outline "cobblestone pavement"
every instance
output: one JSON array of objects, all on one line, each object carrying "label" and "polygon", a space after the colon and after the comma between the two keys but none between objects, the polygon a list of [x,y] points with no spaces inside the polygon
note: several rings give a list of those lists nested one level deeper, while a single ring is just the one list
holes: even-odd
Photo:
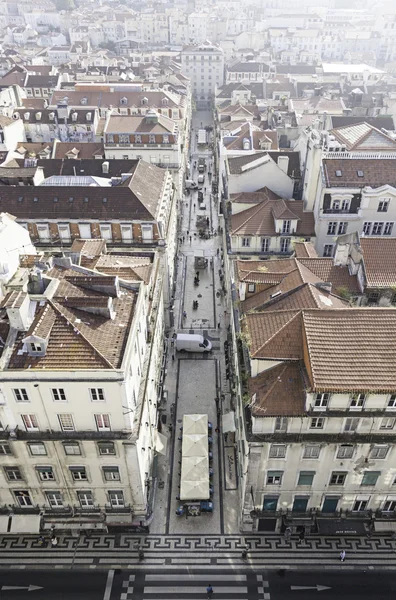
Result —
[{"label": "cobblestone pavement", "polygon": [[[159,568],[171,571],[190,567],[201,571],[236,570],[259,571],[273,569],[346,570],[350,569],[377,570],[396,569],[396,542],[390,537],[374,536],[369,539],[355,536],[325,538],[313,535],[307,537],[302,545],[294,538],[288,544],[282,536],[274,535],[225,536],[219,535],[154,535],[140,536],[129,534],[116,535],[94,535],[87,537],[60,536],[57,548],[41,548],[37,537],[23,536],[9,536],[0,538],[0,569],[50,568],[63,569],[132,569],[136,571]],[[139,562],[137,548],[141,544],[144,550],[144,560]],[[341,564],[338,557],[342,548],[346,551],[346,562]],[[242,558],[242,551],[247,543],[250,549],[246,560]]]}]

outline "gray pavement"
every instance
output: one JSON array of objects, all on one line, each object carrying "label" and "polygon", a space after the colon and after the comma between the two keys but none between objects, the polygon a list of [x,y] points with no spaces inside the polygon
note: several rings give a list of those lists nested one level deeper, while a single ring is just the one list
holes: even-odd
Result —
[{"label": "gray pavement", "polygon": [[[237,481],[224,487],[225,476],[224,465],[230,450],[223,447],[224,441],[222,433],[216,438],[213,450],[214,467],[214,501],[215,509],[213,514],[187,519],[176,516],[178,488],[180,480],[178,429],[184,414],[199,412],[207,413],[216,428],[216,414],[215,397],[224,394],[223,411],[229,408],[229,384],[225,377],[224,342],[227,338],[228,313],[228,298],[221,295],[222,283],[220,277],[222,266],[221,252],[222,236],[218,234],[218,228],[221,223],[218,213],[217,199],[212,196],[208,171],[213,169],[213,158],[209,148],[196,148],[196,130],[202,125],[212,125],[210,111],[193,113],[191,135],[190,178],[197,182],[198,170],[194,165],[199,156],[205,156],[207,166],[204,183],[202,187],[204,208],[199,208],[196,191],[186,194],[180,206],[180,220],[177,282],[173,308],[175,327],[168,332],[168,349],[166,377],[164,386],[168,393],[164,414],[166,421],[164,431],[168,436],[167,456],[158,456],[153,514],[150,520],[150,532],[161,534],[167,533],[192,534],[234,533],[238,531],[238,493],[235,487]],[[171,343],[171,336],[179,331],[200,332],[211,339],[214,348],[209,358],[195,353],[184,357],[176,352]],[[195,270],[194,255],[205,256],[208,261],[207,268],[199,271],[199,286],[194,285]],[[204,225],[211,234],[208,239],[203,239],[198,235]],[[193,309],[193,300],[198,300],[198,309]],[[169,429],[169,423],[174,427],[173,433]]]}]

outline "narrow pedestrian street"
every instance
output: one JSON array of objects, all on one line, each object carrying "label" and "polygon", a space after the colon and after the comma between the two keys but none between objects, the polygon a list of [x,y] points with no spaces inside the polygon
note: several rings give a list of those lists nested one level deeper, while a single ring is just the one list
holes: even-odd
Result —
[{"label": "narrow pedestrian street", "polygon": [[[156,493],[154,500],[154,513],[150,526],[151,533],[191,534],[228,533],[238,531],[237,514],[238,500],[236,467],[233,439],[228,449],[224,448],[224,436],[221,430],[221,416],[230,410],[230,395],[224,360],[224,345],[228,332],[229,301],[224,274],[223,245],[223,221],[218,209],[218,198],[216,193],[212,193],[212,181],[214,177],[215,161],[211,147],[213,143],[213,130],[208,131],[208,144],[203,147],[197,145],[197,130],[205,127],[214,128],[210,111],[193,112],[189,163],[190,167],[188,179],[198,183],[198,175],[204,175],[204,182],[198,188],[186,191],[179,213],[179,248],[177,260],[177,281],[173,307],[174,327],[168,332],[167,355],[167,369],[164,387],[168,392],[163,421],[167,415],[164,430],[168,435],[168,455],[159,457],[158,461]],[[203,514],[196,518],[176,516],[176,510],[180,503],[176,498],[179,494],[181,463],[181,428],[183,415],[191,413],[206,413],[213,428],[213,513]],[[171,336],[178,333],[199,333],[211,341],[213,349],[210,354],[176,352]],[[231,466],[225,482],[224,465],[225,452],[232,453]],[[198,162],[204,158],[206,167],[203,173],[198,172]],[[204,267],[196,265],[202,259]],[[199,276],[199,283],[194,282]]]}]

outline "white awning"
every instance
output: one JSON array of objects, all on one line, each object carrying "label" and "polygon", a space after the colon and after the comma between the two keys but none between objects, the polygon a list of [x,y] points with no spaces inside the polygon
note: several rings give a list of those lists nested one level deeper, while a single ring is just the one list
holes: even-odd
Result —
[{"label": "white awning", "polygon": [[387,532],[392,531],[392,532],[396,531],[396,522],[394,521],[374,521],[374,530],[377,532]]},{"label": "white awning", "polygon": [[12,517],[10,533],[24,533],[35,534],[40,532],[41,515],[23,514],[13,514]]},{"label": "white awning", "polygon": [[209,464],[208,457],[184,457],[182,463],[182,469],[181,474],[182,480],[196,480],[198,481],[202,480],[207,479],[208,475]]},{"label": "white awning", "polygon": [[209,482],[207,477],[205,480],[193,481],[189,480],[185,481],[181,480],[180,497],[181,501],[190,500],[205,500],[209,499]]},{"label": "white awning", "polygon": [[208,434],[183,434],[182,445],[182,456],[208,456]]},{"label": "white awning", "polygon": [[183,420],[183,435],[188,434],[208,434],[208,414],[190,414],[188,415],[184,415]]},{"label": "white awning", "polygon": [[234,432],[236,431],[235,422],[235,415],[234,411],[230,411],[229,413],[226,413],[222,415],[222,427],[223,433]]},{"label": "white awning", "polygon": [[167,449],[167,444],[168,440],[166,436],[156,431],[155,448],[156,451],[161,454],[166,455]]}]

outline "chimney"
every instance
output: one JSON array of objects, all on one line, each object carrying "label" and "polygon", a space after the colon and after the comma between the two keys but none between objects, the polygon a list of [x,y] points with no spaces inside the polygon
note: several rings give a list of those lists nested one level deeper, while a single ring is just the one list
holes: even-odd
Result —
[{"label": "chimney", "polygon": [[277,163],[279,168],[286,174],[288,174],[289,158],[288,156],[278,156],[278,158]]},{"label": "chimney", "polygon": [[29,296],[26,292],[18,291],[12,291],[7,300],[3,303],[2,307],[6,309],[7,314],[11,327],[20,331],[27,331],[31,323],[31,319],[29,315],[30,300]]},{"label": "chimney", "polygon": [[331,293],[332,289],[332,283],[330,282],[319,282],[315,284],[315,286],[316,288],[322,290],[326,292]]}]

